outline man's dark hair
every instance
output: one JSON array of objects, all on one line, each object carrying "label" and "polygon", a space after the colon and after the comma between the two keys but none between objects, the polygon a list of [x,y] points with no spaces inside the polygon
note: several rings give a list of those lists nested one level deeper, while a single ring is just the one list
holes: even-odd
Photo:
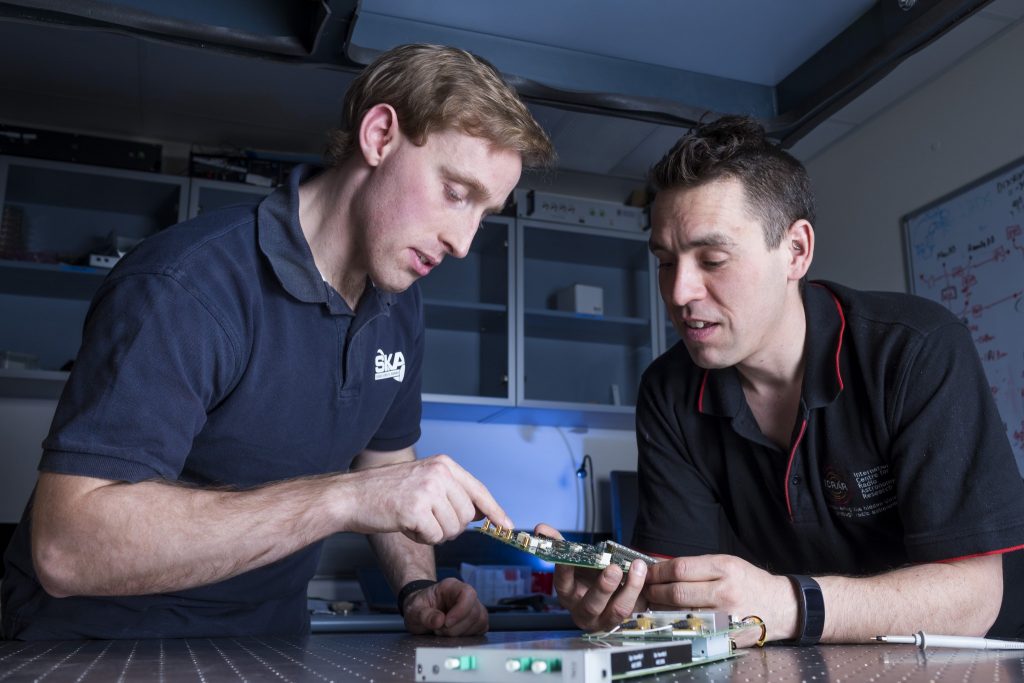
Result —
[{"label": "man's dark hair", "polygon": [[814,223],[814,200],[807,171],[801,163],[767,138],[763,127],[750,117],[729,115],[698,126],[680,139],[673,147],[649,172],[649,182],[659,191],[694,188],[717,180],[732,178],[742,183],[750,211],[763,223],[765,240],[769,249],[777,249],[792,222],[802,219]]}]

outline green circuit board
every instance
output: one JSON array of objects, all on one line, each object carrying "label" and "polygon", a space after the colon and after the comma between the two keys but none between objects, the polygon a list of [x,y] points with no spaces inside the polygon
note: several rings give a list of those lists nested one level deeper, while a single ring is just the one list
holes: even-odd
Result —
[{"label": "green circuit board", "polygon": [[518,532],[495,525],[485,518],[482,525],[472,529],[549,562],[595,569],[603,569],[612,564],[618,565],[624,572],[628,572],[632,560],[639,559],[650,565],[660,561],[654,558],[609,540],[594,544],[588,544],[552,538],[542,535],[533,535],[523,531]]}]

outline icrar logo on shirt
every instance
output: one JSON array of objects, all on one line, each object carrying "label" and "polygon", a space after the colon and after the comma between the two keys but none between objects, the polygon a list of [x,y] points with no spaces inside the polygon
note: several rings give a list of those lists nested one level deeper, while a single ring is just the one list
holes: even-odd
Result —
[{"label": "icrar logo on shirt", "polygon": [[843,477],[839,475],[833,467],[827,466],[824,471],[825,476],[823,482],[825,491],[836,504],[841,505],[849,504],[851,496],[849,487]]},{"label": "icrar logo on shirt", "polygon": [[405,371],[405,362],[404,355],[400,350],[392,354],[385,354],[382,349],[378,349],[375,359],[375,380],[380,380],[392,378],[399,382],[403,382]]}]

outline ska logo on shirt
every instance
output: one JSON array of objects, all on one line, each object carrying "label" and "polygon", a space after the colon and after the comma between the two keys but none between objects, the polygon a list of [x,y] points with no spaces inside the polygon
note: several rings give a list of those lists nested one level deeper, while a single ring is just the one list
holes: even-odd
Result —
[{"label": "ska logo on shirt", "polygon": [[398,382],[403,382],[405,371],[405,362],[404,355],[400,350],[392,354],[386,354],[382,349],[378,349],[375,359],[375,380],[393,379]]}]

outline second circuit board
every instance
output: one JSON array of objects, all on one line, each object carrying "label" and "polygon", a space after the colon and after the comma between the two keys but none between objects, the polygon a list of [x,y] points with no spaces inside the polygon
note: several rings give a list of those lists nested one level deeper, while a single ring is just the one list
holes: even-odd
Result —
[{"label": "second circuit board", "polygon": [[602,569],[612,564],[618,565],[624,572],[628,572],[631,563],[638,558],[651,566],[659,560],[609,540],[594,544],[588,544],[552,538],[541,535],[532,535],[524,531],[516,532],[493,524],[485,517],[482,526],[473,529],[479,532],[550,562],[596,569]]}]

